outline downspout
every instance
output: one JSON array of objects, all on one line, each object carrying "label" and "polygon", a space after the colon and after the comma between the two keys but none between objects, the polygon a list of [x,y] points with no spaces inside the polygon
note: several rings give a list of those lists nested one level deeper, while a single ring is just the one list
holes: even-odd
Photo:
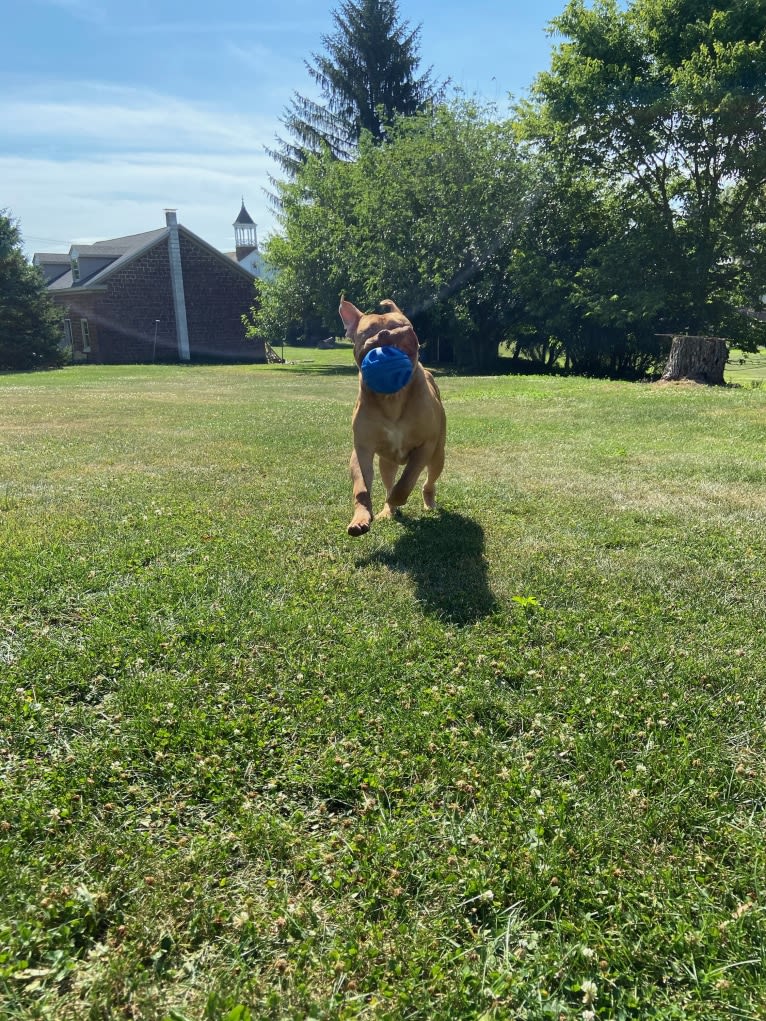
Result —
[{"label": "downspout", "polygon": [[184,287],[183,280],[179,234],[176,210],[166,209],[165,213],[168,232],[168,242],[170,273],[175,315],[179,360],[183,362],[190,362],[190,352]]}]

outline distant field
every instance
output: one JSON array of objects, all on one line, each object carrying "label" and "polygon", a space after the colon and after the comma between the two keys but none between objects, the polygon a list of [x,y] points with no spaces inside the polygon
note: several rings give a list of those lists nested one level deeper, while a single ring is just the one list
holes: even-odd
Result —
[{"label": "distant field", "polygon": [[726,382],[744,385],[761,385],[766,379],[766,349],[760,349],[755,353],[745,353],[732,348],[724,375]]},{"label": "distant field", "polygon": [[[746,386],[759,385],[766,380],[766,349],[761,349],[755,353],[748,353],[732,348],[724,374],[726,383]],[[354,365],[351,345],[341,344],[334,349],[326,351],[308,348],[284,347],[285,360],[289,365],[306,368],[337,365]],[[500,348],[501,358],[511,357],[507,349]],[[278,354],[283,349],[276,347]]]},{"label": "distant field", "polygon": [[324,350],[313,348],[275,345],[274,349],[277,354],[284,354],[287,365],[310,368],[311,366],[342,367],[354,365],[353,348],[350,343],[340,342],[333,349]]},{"label": "distant field", "polygon": [[550,377],[440,377],[449,423],[447,465],[435,515],[413,505],[360,540],[348,539],[350,422],[357,381],[348,348],[326,352],[292,349],[286,366],[76,368],[0,379],[0,1018],[131,1019],[238,1021],[269,1019],[578,1019],[760,1019],[766,1016],[766,765],[766,389],[651,385]]},{"label": "distant field", "polygon": [[[724,377],[727,384],[741,385],[746,386],[761,385],[766,379],[766,350],[762,349],[755,353],[746,353],[736,349],[732,349],[725,370]],[[507,348],[500,348],[500,358],[511,358],[511,353]]]}]

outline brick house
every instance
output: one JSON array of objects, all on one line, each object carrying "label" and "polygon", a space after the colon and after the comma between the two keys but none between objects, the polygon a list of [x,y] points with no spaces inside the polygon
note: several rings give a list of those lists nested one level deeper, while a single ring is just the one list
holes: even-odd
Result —
[{"label": "brick house", "polygon": [[254,275],[178,223],[175,210],[166,210],[166,227],[152,231],[71,248],[68,255],[36,253],[32,261],[43,270],[51,297],[65,309],[65,340],[72,348],[75,361],[101,363],[142,363],[156,361],[224,361],[265,362],[264,344],[246,338],[242,318],[255,303]]}]

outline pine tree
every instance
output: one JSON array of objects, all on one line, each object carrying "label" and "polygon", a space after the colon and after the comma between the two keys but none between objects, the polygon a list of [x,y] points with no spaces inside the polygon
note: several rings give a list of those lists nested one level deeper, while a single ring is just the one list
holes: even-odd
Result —
[{"label": "pine tree", "polygon": [[327,53],[312,55],[313,63],[306,61],[307,71],[319,88],[324,102],[318,102],[296,92],[283,116],[283,123],[291,139],[276,138],[280,146],[269,152],[289,177],[293,177],[310,153],[319,151],[326,145],[337,158],[347,159],[352,156],[361,133],[366,130],[378,141],[384,137],[385,127],[397,115],[412,115],[439,98],[442,90],[434,85],[430,69],[418,78],[420,26],[411,31],[407,22],[400,22],[397,0],[343,0],[333,15],[336,31],[321,38]]},{"label": "pine tree", "polygon": [[59,344],[61,337],[61,314],[48,296],[41,272],[27,262],[21,249],[21,239],[18,224],[4,211],[0,211],[0,370],[21,370],[60,365],[62,354]]}]

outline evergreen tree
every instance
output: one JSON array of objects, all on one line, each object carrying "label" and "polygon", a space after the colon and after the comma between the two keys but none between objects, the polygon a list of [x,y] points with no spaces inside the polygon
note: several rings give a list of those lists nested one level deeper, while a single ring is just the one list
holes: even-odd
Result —
[{"label": "evergreen tree", "polygon": [[21,239],[18,224],[4,211],[0,211],[0,370],[22,370],[61,365],[62,355],[59,343],[61,336],[61,314],[48,296],[42,274],[27,262],[21,249]]},{"label": "evergreen tree", "polygon": [[336,31],[321,38],[327,52],[312,55],[313,62],[305,62],[308,72],[321,91],[322,101],[315,101],[296,92],[282,118],[290,139],[277,138],[279,147],[269,152],[289,177],[293,177],[311,153],[318,153],[325,145],[336,158],[349,159],[363,131],[368,131],[379,142],[396,115],[412,115],[440,97],[442,91],[434,86],[430,70],[418,77],[420,27],[411,31],[407,22],[400,22],[397,0],[343,0],[333,15]]}]

